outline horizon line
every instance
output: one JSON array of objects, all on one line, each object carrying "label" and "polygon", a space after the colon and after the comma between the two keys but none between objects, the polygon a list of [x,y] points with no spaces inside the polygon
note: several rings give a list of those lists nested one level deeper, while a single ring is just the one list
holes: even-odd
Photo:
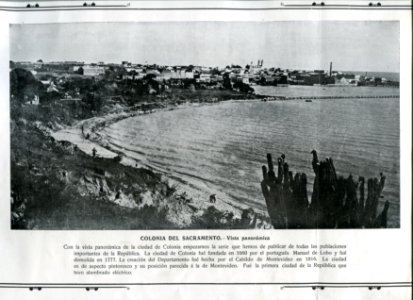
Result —
[{"label": "horizon line", "polygon": [[[188,64],[168,64],[150,63],[128,62],[134,65],[150,66],[153,65],[170,67],[177,66],[191,66],[196,67],[219,68],[224,68],[227,66],[236,65],[240,66],[244,68],[241,64],[235,63],[226,64],[225,66],[219,65],[212,66],[208,65],[198,65],[190,63]],[[50,61],[43,61],[43,64],[62,62],[60,63],[71,62],[77,62],[87,64],[98,64],[99,62],[103,62],[103,65],[111,65],[109,64],[118,65],[122,65],[122,62],[115,62],[93,61],[95,62],[76,60],[52,60]],[[310,69],[289,67],[271,66],[263,67],[263,69],[269,69],[273,68],[277,69],[278,68],[282,70],[304,71],[325,70],[329,70],[329,68],[314,68]],[[400,69],[397,71],[391,70],[393,71],[373,70],[346,70],[342,69],[340,70],[336,69],[332,69],[332,72],[368,72],[393,73],[400,74]],[[38,61],[24,60],[16,60],[10,59],[10,62],[21,63],[29,62],[31,63],[35,63]]]}]

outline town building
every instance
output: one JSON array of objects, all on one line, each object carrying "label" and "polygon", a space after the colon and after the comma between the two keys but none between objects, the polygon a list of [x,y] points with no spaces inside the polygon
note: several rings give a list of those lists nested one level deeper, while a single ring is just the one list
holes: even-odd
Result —
[{"label": "town building", "polygon": [[87,65],[83,67],[83,75],[88,76],[97,76],[105,74],[105,68],[100,66],[95,66]]}]

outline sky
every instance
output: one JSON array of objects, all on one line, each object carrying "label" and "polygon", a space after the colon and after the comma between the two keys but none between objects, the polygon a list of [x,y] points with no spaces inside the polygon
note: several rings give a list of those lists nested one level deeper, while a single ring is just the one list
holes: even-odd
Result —
[{"label": "sky", "polygon": [[166,65],[198,65],[214,67],[223,67],[230,64],[238,64],[244,66],[252,61],[256,63],[258,59],[264,59],[264,67],[276,67],[307,70],[320,69],[327,70],[331,61],[335,70],[399,72],[400,62],[400,32],[399,21],[282,21],[277,22],[207,22],[101,23],[35,24],[10,24],[10,58],[15,61],[60,61],[69,60],[73,61],[118,63],[122,61]]}]

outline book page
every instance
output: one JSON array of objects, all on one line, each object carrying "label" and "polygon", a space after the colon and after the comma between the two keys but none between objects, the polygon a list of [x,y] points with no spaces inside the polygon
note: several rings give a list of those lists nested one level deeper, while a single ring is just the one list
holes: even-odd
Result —
[{"label": "book page", "polygon": [[362,2],[248,1],[95,1],[41,1],[34,3],[0,1],[0,30],[3,42],[0,47],[1,142],[0,267],[0,297],[7,299],[88,299],[92,296],[101,299],[133,298],[158,299],[245,299],[249,298],[276,299],[411,299],[411,4],[403,1]]}]

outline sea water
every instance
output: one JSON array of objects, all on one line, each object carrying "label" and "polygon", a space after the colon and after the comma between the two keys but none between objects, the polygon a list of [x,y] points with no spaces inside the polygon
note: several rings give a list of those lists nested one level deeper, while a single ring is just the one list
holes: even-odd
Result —
[{"label": "sea water", "polygon": [[260,213],[266,214],[265,201],[261,193],[260,184],[262,177],[261,166],[266,164],[266,153],[272,153],[275,159],[284,152],[292,172],[305,172],[308,177],[309,200],[314,176],[311,164],[311,150],[317,149],[320,159],[332,157],[338,174],[346,177],[351,173],[356,180],[360,175],[366,178],[379,177],[380,171],[386,175],[386,182],[382,195],[380,210],[385,200],[390,200],[388,227],[399,227],[400,204],[399,181],[400,154],[399,121],[399,98],[357,98],[356,96],[378,95],[398,95],[399,90],[395,88],[371,87],[255,87],[256,92],[267,95],[296,96],[355,96],[354,98],[313,100],[309,102],[299,100],[262,102],[258,101],[231,101],[208,105],[182,107],[171,111],[165,110],[120,121],[104,129],[101,133],[113,149],[121,151],[127,156],[181,183],[182,188],[197,192],[207,202],[209,194],[216,194],[217,199],[236,209],[251,208]]}]

